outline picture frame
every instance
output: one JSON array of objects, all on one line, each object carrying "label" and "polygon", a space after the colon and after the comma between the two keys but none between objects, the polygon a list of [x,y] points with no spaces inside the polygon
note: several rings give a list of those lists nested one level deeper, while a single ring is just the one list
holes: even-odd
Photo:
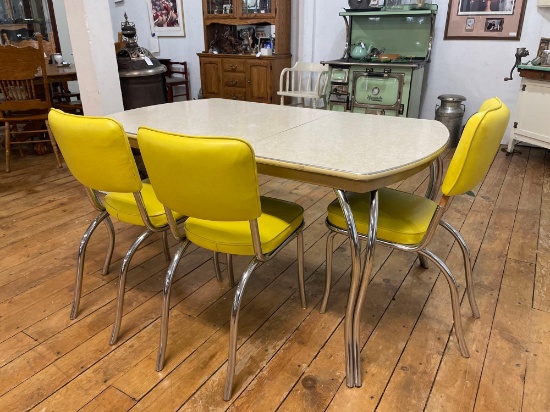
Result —
[{"label": "picture frame", "polygon": [[550,38],[541,38],[540,41],[537,53],[537,57],[541,57],[543,53],[544,50],[546,50],[550,49]]},{"label": "picture frame", "polygon": [[184,14],[182,0],[145,0],[148,11],[151,33],[157,37],[168,36],[176,36],[185,37]]},{"label": "picture frame", "polygon": [[520,40],[521,32],[525,12],[525,8],[527,0],[449,0],[447,17],[444,40],[463,40],[467,39],[478,40]]}]

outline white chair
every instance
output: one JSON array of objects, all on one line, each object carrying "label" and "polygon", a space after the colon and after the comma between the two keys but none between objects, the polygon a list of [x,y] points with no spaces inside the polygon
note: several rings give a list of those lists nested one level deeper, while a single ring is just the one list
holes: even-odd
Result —
[{"label": "white chair", "polygon": [[284,105],[284,101],[285,97],[298,98],[298,105],[305,106],[305,99],[311,99],[312,108],[317,108],[317,99],[322,99],[326,106],[325,94],[327,83],[328,68],[319,63],[301,62],[296,62],[292,68],[285,68],[281,73],[278,95],[281,96],[281,105]]}]

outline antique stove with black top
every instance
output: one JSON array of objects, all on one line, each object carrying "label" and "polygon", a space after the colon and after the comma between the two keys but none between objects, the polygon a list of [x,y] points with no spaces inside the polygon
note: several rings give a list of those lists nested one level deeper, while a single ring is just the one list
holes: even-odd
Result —
[{"label": "antique stove with black top", "polygon": [[362,9],[349,9],[339,14],[344,18],[346,25],[346,45],[343,57],[338,60],[320,62],[329,65],[328,109],[334,110],[411,117],[418,117],[425,70],[430,58],[437,4],[425,4],[421,7],[406,5],[400,8],[391,8],[377,7]]}]

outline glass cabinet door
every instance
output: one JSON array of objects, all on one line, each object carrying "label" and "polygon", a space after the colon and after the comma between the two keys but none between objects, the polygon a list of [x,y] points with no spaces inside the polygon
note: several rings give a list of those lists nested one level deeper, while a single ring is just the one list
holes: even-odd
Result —
[{"label": "glass cabinet door", "polygon": [[219,17],[224,16],[231,17],[234,15],[234,11],[233,0],[206,0],[206,12],[208,16],[214,16]]},{"label": "glass cabinet door", "polygon": [[242,4],[241,8],[242,14],[248,16],[256,14],[273,14],[272,5],[272,0],[241,0]]},{"label": "glass cabinet door", "polygon": [[0,0],[0,23],[1,43],[6,42],[6,36],[9,42],[15,42],[35,38],[37,33],[41,33],[45,41],[52,41],[50,34],[52,31],[52,25],[50,15],[50,11],[47,0]]}]

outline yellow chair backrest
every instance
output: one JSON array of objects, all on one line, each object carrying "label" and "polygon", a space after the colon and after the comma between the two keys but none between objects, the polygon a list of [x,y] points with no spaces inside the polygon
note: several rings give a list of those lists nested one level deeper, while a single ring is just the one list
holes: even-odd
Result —
[{"label": "yellow chair backrest", "polygon": [[487,172],[492,162],[500,144],[509,121],[510,113],[508,107],[499,99],[495,97],[485,101],[478,112],[469,119],[463,132],[442,184],[442,194],[449,196],[459,195],[473,189],[483,178]]},{"label": "yellow chair backrest", "polygon": [[128,193],[139,192],[142,187],[141,179],[125,132],[121,124],[111,118],[99,117],[79,116],[65,113],[60,110],[52,109],[48,117],[51,129],[68,167],[77,180],[83,185],[96,190],[110,192]]},{"label": "yellow chair backrest", "polygon": [[254,152],[251,146],[244,140],[227,137],[208,137],[179,135],[142,127],[138,131],[138,142],[152,186],[159,201],[172,210],[187,216],[214,221],[243,221],[257,219],[261,214],[261,207]]}]

